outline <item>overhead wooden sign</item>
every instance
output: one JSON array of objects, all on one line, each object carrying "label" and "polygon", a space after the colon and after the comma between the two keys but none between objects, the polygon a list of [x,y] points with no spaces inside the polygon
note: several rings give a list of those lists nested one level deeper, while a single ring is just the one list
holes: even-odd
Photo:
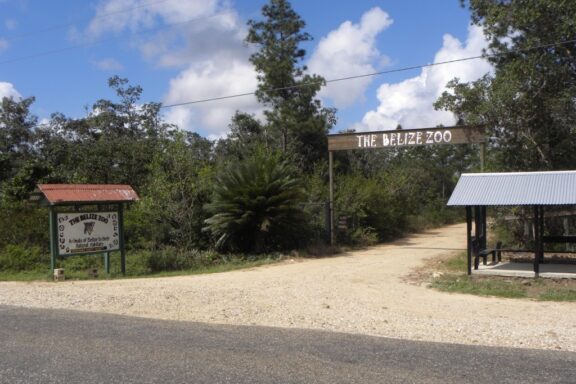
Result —
[{"label": "overhead wooden sign", "polygon": [[404,147],[426,145],[482,143],[485,142],[485,126],[457,126],[455,127],[450,127],[419,129],[407,129],[370,132],[359,132],[329,135],[328,138],[328,147],[329,151],[360,149],[368,149],[387,148]]}]

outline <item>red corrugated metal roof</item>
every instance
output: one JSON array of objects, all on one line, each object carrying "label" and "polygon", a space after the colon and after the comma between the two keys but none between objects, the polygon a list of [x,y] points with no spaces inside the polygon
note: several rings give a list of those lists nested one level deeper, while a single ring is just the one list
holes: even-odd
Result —
[{"label": "red corrugated metal roof", "polygon": [[39,184],[38,187],[40,191],[51,205],[67,203],[107,202],[127,202],[140,200],[138,196],[131,186],[127,185],[97,184]]}]

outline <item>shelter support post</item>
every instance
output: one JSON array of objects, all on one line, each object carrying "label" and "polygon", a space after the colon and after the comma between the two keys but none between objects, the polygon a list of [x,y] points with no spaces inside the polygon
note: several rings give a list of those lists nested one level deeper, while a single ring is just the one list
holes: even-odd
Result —
[{"label": "shelter support post", "polygon": [[472,234],[471,236],[472,228],[472,207],[470,206],[466,206],[466,211],[467,233],[467,274],[470,275],[472,274],[472,239],[471,240]]},{"label": "shelter support post", "polygon": [[540,216],[539,214],[540,220],[540,240],[539,259],[539,263],[544,263],[544,225],[545,227],[544,220],[544,206],[540,206]]},{"label": "shelter support post", "polygon": [[50,242],[51,266],[51,271],[53,275],[56,266],[56,259],[58,251],[57,227],[56,213],[54,207],[50,205],[49,212],[49,220]]},{"label": "shelter support post", "polygon": [[334,223],[334,194],[333,171],[333,151],[329,151],[329,202],[330,222],[329,226],[330,230],[330,244],[333,245],[335,244]]},{"label": "shelter support post", "polygon": [[480,210],[481,216],[481,235],[480,244],[482,249],[487,249],[487,208],[486,206],[482,206]]},{"label": "shelter support post", "polygon": [[534,213],[534,241],[535,239],[534,246],[534,269],[535,277],[539,277],[539,273],[540,253],[542,244],[541,231],[540,207],[535,205],[533,209]]},{"label": "shelter support post", "polygon": [[119,237],[119,246],[121,254],[121,271],[122,275],[126,275],[126,254],[124,240],[124,234],[123,221],[124,223],[123,214],[124,214],[123,209],[124,209],[123,204],[118,204],[118,215]]},{"label": "shelter support post", "polygon": [[477,244],[480,244],[480,240],[482,235],[482,231],[481,212],[481,207],[479,206],[474,206],[474,235],[476,239],[479,243]]}]

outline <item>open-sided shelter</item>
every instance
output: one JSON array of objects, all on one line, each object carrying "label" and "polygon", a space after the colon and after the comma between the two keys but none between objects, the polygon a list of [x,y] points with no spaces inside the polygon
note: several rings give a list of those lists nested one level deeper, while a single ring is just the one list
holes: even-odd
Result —
[{"label": "open-sided shelter", "polygon": [[[472,260],[473,252],[487,252],[487,241],[486,208],[490,206],[531,206],[533,213],[534,237],[534,270],[535,276],[539,275],[540,266],[544,256],[543,243],[576,243],[576,236],[545,236],[544,219],[546,207],[576,205],[576,171],[557,171],[552,172],[485,173],[473,174],[462,174],[447,204],[449,206],[465,206],[467,219],[467,240],[468,274],[472,273]],[[474,234],[472,234],[472,225],[474,221]],[[477,243],[477,247],[473,247],[473,241]]]}]

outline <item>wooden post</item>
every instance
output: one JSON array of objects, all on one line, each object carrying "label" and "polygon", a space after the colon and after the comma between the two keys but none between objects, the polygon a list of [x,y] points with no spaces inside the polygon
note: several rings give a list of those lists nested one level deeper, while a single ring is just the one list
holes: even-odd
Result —
[{"label": "wooden post", "polygon": [[472,274],[472,244],[471,246],[472,241],[471,237],[472,225],[472,207],[470,206],[466,206],[466,211],[467,233],[467,274],[470,275]]},{"label": "wooden post", "polygon": [[104,255],[104,264],[105,272],[108,276],[110,273],[110,252],[105,252]]},{"label": "wooden post", "polygon": [[121,202],[118,206],[118,215],[119,237],[119,244],[121,255],[121,271],[122,275],[126,275],[126,256],[124,240],[124,234],[123,221],[124,223],[123,214],[123,205]]},{"label": "wooden post", "polygon": [[539,263],[544,263],[544,240],[543,242],[544,236],[544,210],[544,206],[540,206],[540,216],[539,214],[540,220],[540,240],[539,259]]},{"label": "wooden post", "polygon": [[482,206],[480,210],[481,214],[481,223],[482,227],[481,232],[481,248],[483,249],[487,249],[487,208],[486,206]]},{"label": "wooden post", "polygon": [[534,206],[534,236],[535,240],[534,249],[534,269],[535,277],[539,277],[539,259],[540,255],[541,239],[540,234],[541,236],[540,223],[540,210],[538,206]]},{"label": "wooden post", "polygon": [[329,199],[330,221],[330,244],[333,245],[335,244],[334,223],[334,195],[333,172],[333,151],[329,151]]},{"label": "wooden post", "polygon": [[49,206],[49,221],[50,243],[51,265],[51,275],[53,275],[56,267],[56,260],[58,252],[58,241],[57,220],[55,210],[53,206]]},{"label": "wooden post", "polygon": [[479,206],[474,206],[474,227],[476,240],[477,240],[479,245],[481,245],[481,240],[480,238],[482,234],[481,213],[481,207]]}]

